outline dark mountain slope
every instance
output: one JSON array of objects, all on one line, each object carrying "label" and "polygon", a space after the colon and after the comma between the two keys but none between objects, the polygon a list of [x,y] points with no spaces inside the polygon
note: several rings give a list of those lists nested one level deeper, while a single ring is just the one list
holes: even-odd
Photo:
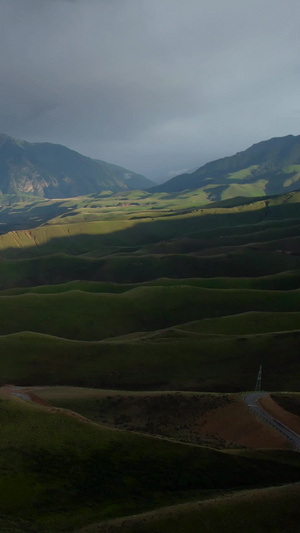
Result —
[{"label": "dark mountain slope", "polygon": [[143,176],[118,166],[84,156],[63,146],[49,143],[30,143],[14,139],[6,135],[0,134],[0,190],[2,194],[27,193],[48,198],[71,197],[99,192],[105,190],[117,191],[131,189],[142,189],[150,186],[154,183]]},{"label": "dark mountain slope", "polygon": [[210,200],[216,201],[238,196],[254,196],[280,194],[299,188],[300,180],[300,136],[289,135],[281,138],[275,138],[255,144],[243,152],[208,163],[190,174],[185,174],[177,176],[163,184],[153,188],[152,192],[174,192],[189,189],[203,188],[207,194]]}]

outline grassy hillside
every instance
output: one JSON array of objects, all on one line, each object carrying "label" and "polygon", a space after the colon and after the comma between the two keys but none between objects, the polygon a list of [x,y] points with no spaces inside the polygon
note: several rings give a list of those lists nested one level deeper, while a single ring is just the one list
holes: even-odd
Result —
[{"label": "grassy hillside", "polygon": [[262,363],[264,367],[263,388],[267,390],[297,390],[300,377],[299,354],[300,331],[256,335],[220,336],[167,331],[139,339],[139,337],[123,340],[95,342],[89,341],[75,341],[31,333],[21,333],[0,337],[0,346],[1,350],[0,367],[1,384],[12,383],[23,385],[77,385],[88,387],[128,390],[183,390],[227,392],[253,390],[259,366]]},{"label": "grassy hillside", "polygon": [[207,533],[221,532],[228,533],[265,533],[269,531],[273,533],[288,533],[299,530],[299,511],[298,506],[300,491],[299,484],[295,485],[263,489],[241,493],[219,498],[206,502],[172,507],[155,512],[109,522],[81,529],[79,533],[115,533],[121,530],[125,533],[151,533],[155,531],[162,531],[166,533],[196,533],[200,532]]},{"label": "grassy hillside", "polygon": [[[37,202],[28,205],[23,203],[3,208],[0,217],[6,234],[1,236],[0,243],[1,253],[5,255],[14,251],[16,255],[30,252],[40,254],[52,253],[64,250],[59,245],[74,247],[73,253],[85,253],[89,250],[117,247],[121,249],[125,246],[139,247],[171,239],[190,236],[204,239],[209,248],[209,240],[213,235],[219,239],[227,235],[250,234],[273,228],[289,232],[288,227],[300,226],[299,215],[300,192],[295,192],[278,197],[271,197],[265,200],[246,202],[242,199],[238,205],[217,204],[201,208],[201,204],[195,200],[194,205],[186,209],[181,208],[180,198],[174,197],[171,205],[163,206],[164,197],[157,198],[158,206],[152,206],[142,192],[142,198],[134,202],[131,193],[129,198],[112,195],[105,199],[89,197],[85,197],[64,201]],[[6,233],[11,224],[16,231]],[[22,215],[25,231],[19,229],[22,224]],[[291,236],[295,235],[295,229],[291,229]]]},{"label": "grassy hillside", "polygon": [[289,135],[281,138],[275,138],[255,144],[243,152],[208,163],[190,174],[179,175],[153,189],[158,192],[171,192],[202,188],[203,194],[207,193],[210,200],[223,200],[239,196],[252,197],[273,194],[279,194],[299,188],[300,172],[300,136]]},{"label": "grassy hillside", "polygon": [[[255,328],[255,318],[251,315],[254,321],[249,327],[240,325],[241,333],[252,333],[264,331],[272,331],[272,323],[275,331],[287,329],[299,329],[300,304],[299,291],[274,291],[205,289],[187,286],[163,287],[137,287],[122,294],[99,294],[87,292],[71,291],[54,294],[25,294],[14,296],[0,296],[0,335],[25,331],[32,331],[79,340],[97,340],[136,332],[158,330],[199,319],[205,319],[243,313],[249,310],[266,312],[261,316],[269,320],[269,325]],[[224,326],[224,320],[202,322],[199,326],[199,332],[224,334],[230,331],[230,321],[235,319],[229,318]],[[284,327],[284,312],[295,311],[295,316],[291,314],[291,321],[287,328]],[[248,319],[238,316],[239,323]],[[283,321],[281,326],[280,312],[283,312]],[[278,315],[268,315],[267,312],[279,313]],[[193,327],[190,331],[198,331]],[[290,320],[288,314],[286,321]]]},{"label": "grassy hillside", "polygon": [[184,278],[249,277],[261,277],[279,274],[283,272],[299,270],[300,264],[300,255],[287,254],[280,251],[266,250],[252,250],[246,248],[236,252],[231,251],[226,254],[201,256],[187,254],[151,255],[136,256],[132,254],[110,256],[98,259],[60,254],[55,254],[34,259],[18,260],[0,260],[0,289],[50,284],[59,284],[79,279],[93,281],[101,281],[126,284],[141,283],[159,278]]},{"label": "grassy hillside", "polygon": [[[178,204],[176,210],[167,211],[163,202],[159,213],[158,204],[149,205],[148,192],[115,195],[105,194],[61,202],[63,213],[34,229],[11,231],[0,237],[1,254],[0,275],[2,292],[0,298],[0,327],[1,341],[13,355],[24,330],[28,331],[23,340],[23,369],[20,374],[19,362],[4,375],[9,381],[24,379],[26,383],[72,383],[92,383],[97,386],[115,386],[119,388],[173,388],[199,390],[240,390],[253,387],[253,378],[261,361],[279,357],[278,346],[286,342],[290,345],[289,358],[296,364],[294,355],[298,348],[299,310],[299,209],[300,195],[296,192],[266,200],[229,202],[205,208],[193,207],[184,212]],[[75,358],[78,352],[84,357],[105,352],[111,354],[102,369],[103,357],[92,362],[92,368],[82,369],[81,363],[67,373],[61,364],[57,369],[55,351],[58,345],[63,362],[71,345]],[[42,368],[39,363],[32,368],[32,356],[41,344],[50,361]],[[198,355],[210,354],[215,371],[202,362],[201,373],[196,368],[194,352]],[[283,380],[291,391],[296,382],[295,375],[286,365]],[[281,384],[270,372],[269,382],[277,391]],[[87,210],[94,211],[97,220],[87,222]],[[247,364],[241,369],[235,359],[243,360],[246,355]],[[37,202],[38,216],[42,217],[44,205]],[[106,345],[91,342],[107,339]],[[227,370],[226,356],[233,362]],[[176,203],[179,199],[174,195],[168,200]],[[72,344],[67,339],[87,341]],[[137,355],[142,352],[146,355],[143,361]],[[52,335],[46,338],[32,332]],[[279,333],[283,343],[276,341]],[[182,354],[189,359],[188,365]]]},{"label": "grassy hillside", "polygon": [[179,325],[177,329],[198,333],[207,334],[230,335],[244,335],[257,334],[277,331],[291,331],[299,329],[300,321],[300,313],[296,312],[258,312],[253,311],[229,316],[223,316],[220,318],[206,319],[185,324]]},{"label": "grassy hillside", "polygon": [[272,395],[272,399],[281,407],[291,413],[295,415],[300,416],[300,396],[298,392],[294,393],[288,393],[283,392],[279,393],[273,393]]},{"label": "grassy hillside", "polygon": [[288,271],[274,275],[259,277],[238,278],[228,277],[206,278],[185,278],[181,279],[167,278],[161,278],[141,283],[128,284],[124,283],[102,282],[97,282],[77,280],[56,285],[42,285],[30,287],[20,287],[2,290],[1,295],[5,296],[29,293],[38,294],[53,294],[66,292],[75,290],[84,292],[103,293],[115,293],[120,294],[139,287],[174,287],[183,286],[214,289],[246,289],[269,290],[289,290],[298,289],[300,285],[300,270]]},{"label": "grassy hillside", "polygon": [[25,520],[28,531],[71,531],[90,521],[119,516],[159,506],[202,497],[209,493],[280,482],[293,482],[299,479],[299,461],[289,465],[279,459],[248,458],[236,455],[229,455],[206,448],[191,446],[129,433],[101,428],[58,410],[29,404],[16,398],[9,398],[1,392],[0,412],[2,427],[0,465],[1,470],[0,483],[2,490],[0,524],[7,524],[9,517],[14,517],[13,521],[21,530]]}]

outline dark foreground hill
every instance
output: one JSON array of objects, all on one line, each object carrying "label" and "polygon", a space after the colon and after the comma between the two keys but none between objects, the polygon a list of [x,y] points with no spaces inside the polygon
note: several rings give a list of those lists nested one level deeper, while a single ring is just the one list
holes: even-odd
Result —
[{"label": "dark foreground hill", "polygon": [[[0,465],[1,470],[0,531],[10,533],[48,533],[79,532],[79,528],[89,523],[148,510],[158,507],[185,502],[189,500],[202,500],[209,496],[244,489],[261,487],[278,483],[296,483],[299,478],[299,454],[253,455],[249,458],[240,453],[232,454],[152,437],[103,427],[70,412],[22,401],[2,390],[0,391],[2,423]],[[190,533],[191,529],[185,528],[181,530]],[[143,531],[134,527],[133,531]],[[159,529],[166,532],[171,529]]]},{"label": "dark foreground hill", "polygon": [[275,138],[255,144],[246,150],[229,157],[223,158],[206,164],[190,174],[185,174],[177,176],[163,184],[151,189],[156,192],[177,192],[182,190],[203,188],[210,201],[217,201],[239,196],[259,196],[279,194],[285,193],[299,188],[300,172],[300,136],[289,135],[281,138]]},{"label": "dark foreground hill", "polygon": [[60,198],[71,197],[109,190],[114,192],[122,190],[142,189],[150,186],[154,183],[143,176],[118,166],[84,156],[63,146],[49,143],[31,143],[14,139],[6,135],[0,134],[0,190],[2,194],[14,194],[27,193],[48,198]]}]

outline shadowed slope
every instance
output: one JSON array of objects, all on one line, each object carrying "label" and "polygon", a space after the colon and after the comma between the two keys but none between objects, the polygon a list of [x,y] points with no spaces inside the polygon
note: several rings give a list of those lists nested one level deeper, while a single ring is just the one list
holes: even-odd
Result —
[{"label": "shadowed slope", "polygon": [[273,533],[287,533],[299,531],[299,506],[300,486],[296,485],[275,487],[235,494],[207,501],[177,506],[112,522],[107,522],[82,529],[77,533],[116,533],[122,531],[122,533],[153,533],[153,531],[162,531],[166,533],[200,533],[213,533],[221,531],[225,533],[265,533],[269,531]]},{"label": "shadowed slope", "polygon": [[1,133],[0,138],[0,189],[3,194],[33,193],[37,196],[44,196],[50,198],[63,198],[98,192],[109,189],[114,191],[118,190],[150,187],[154,183],[142,176],[118,166],[84,156],[63,146],[49,143],[31,143],[14,139]]},{"label": "shadowed slope", "polygon": [[211,336],[192,334],[167,334],[150,338],[111,342],[94,342],[74,341],[32,333],[21,333],[0,337],[0,379],[2,384],[11,383],[22,385],[67,385],[127,390],[184,390],[230,392],[254,389],[259,364],[263,364],[267,370],[264,376],[264,388],[268,390],[297,390],[300,378],[299,346],[300,332],[290,332],[243,336]]},{"label": "shadowed slope", "polygon": [[198,497],[208,491],[224,490],[276,482],[298,481],[299,475],[299,461],[289,465],[277,458],[251,458],[229,455],[206,448],[186,445],[120,431],[105,429],[79,419],[71,413],[26,403],[16,398],[9,399],[1,392],[0,415],[2,424],[0,464],[1,470],[0,482],[2,497],[0,503],[0,511],[18,519],[30,521],[40,531],[71,531],[89,522],[149,509]]},{"label": "shadowed slope", "polygon": [[[300,312],[300,304],[299,291],[280,291],[228,290],[207,289],[185,286],[173,287],[141,287],[119,294],[99,294],[87,292],[75,291],[53,294],[25,294],[14,296],[0,296],[0,335],[25,331],[32,331],[79,340],[98,340],[128,333],[157,330],[199,319],[243,313],[247,311],[284,312]],[[218,326],[210,327],[209,322],[207,332],[218,333]],[[205,323],[198,328],[205,333]],[[274,322],[275,331],[281,326]],[[249,333],[254,331],[249,326]],[[224,333],[222,326],[219,333]],[[217,324],[223,324],[221,319]],[[296,317],[294,324],[298,323]]]},{"label": "shadowed slope", "polygon": [[42,285],[34,287],[22,287],[2,290],[0,296],[20,295],[25,293],[42,294],[56,294],[75,290],[79,291],[97,293],[115,293],[120,294],[139,287],[174,287],[183,286],[214,289],[245,289],[268,290],[289,290],[298,289],[300,285],[300,270],[296,271],[290,271],[268,276],[252,278],[250,277],[246,278],[242,277],[238,278],[227,277],[209,278],[185,278],[181,279],[163,278],[137,284],[131,284],[107,282],[97,282],[76,280],[56,285]]}]

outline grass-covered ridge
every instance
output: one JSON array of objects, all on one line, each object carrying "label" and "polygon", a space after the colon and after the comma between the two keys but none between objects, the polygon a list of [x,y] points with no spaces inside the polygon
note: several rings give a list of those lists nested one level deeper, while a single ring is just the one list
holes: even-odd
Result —
[{"label": "grass-covered ridge", "polygon": [[275,533],[289,533],[298,529],[299,512],[298,508],[300,489],[299,484],[295,485],[263,489],[230,495],[225,498],[221,497],[201,503],[195,503],[170,507],[150,513],[146,513],[121,520],[109,521],[82,529],[80,533],[118,533],[121,526],[124,533],[151,533],[155,531],[162,531],[166,533],[197,533],[201,530],[205,533],[221,531],[225,533],[240,533],[241,529],[245,533],[264,533],[268,531]]},{"label": "grass-covered ridge", "polygon": [[2,290],[0,296],[18,295],[27,293],[42,294],[53,294],[66,292],[75,290],[79,291],[97,293],[115,293],[120,294],[139,287],[171,287],[184,286],[213,289],[245,289],[268,290],[291,290],[298,289],[300,285],[300,270],[283,272],[278,274],[260,277],[241,277],[237,278],[229,277],[205,278],[185,278],[181,279],[171,278],[161,278],[140,283],[135,283],[129,284],[123,283],[107,282],[87,281],[77,280],[59,284],[45,285],[41,285],[29,287],[20,287]]},{"label": "grass-covered ridge", "polygon": [[254,390],[259,364],[264,364],[264,388],[268,390],[297,390],[300,377],[299,351],[300,331],[254,335],[202,335],[168,330],[149,335],[113,341],[77,341],[33,333],[20,333],[0,337],[1,356],[0,360],[1,384],[14,383],[21,385],[66,385],[125,390],[183,390],[227,392]]},{"label": "grass-covered ridge", "polygon": [[180,330],[206,334],[231,335],[246,335],[273,332],[298,330],[300,323],[300,313],[296,312],[258,312],[253,311],[249,312],[216,318],[207,318],[203,320],[192,322],[188,324],[183,324],[178,326]]},{"label": "grass-covered ridge", "polygon": [[[275,138],[255,144],[249,148],[234,155],[210,162],[190,174],[185,174],[177,176],[153,189],[162,192],[176,192],[188,189],[202,188],[203,191],[210,191],[210,200],[217,200],[237,196],[237,189],[242,196],[257,196],[282,193],[287,190],[292,191],[296,189],[299,178],[300,148],[300,136],[289,135],[281,138]],[[238,182],[238,188],[230,192],[230,181]]]},{"label": "grass-covered ridge", "polygon": [[[274,331],[289,329],[298,329],[300,312],[300,304],[299,291],[273,291],[218,289],[209,289],[180,285],[171,287],[147,286],[132,289],[120,294],[95,293],[78,291],[69,291],[53,294],[38,294],[30,293],[13,296],[0,296],[0,335],[28,331],[38,332],[71,339],[84,340],[100,340],[135,332],[159,330],[192,321],[244,313],[250,310],[265,313],[264,317],[274,324]],[[205,333],[227,333],[221,320],[211,328],[209,321],[199,325],[199,331]],[[291,317],[291,324],[284,328],[280,323],[280,313],[294,311]],[[257,332],[272,331],[270,323],[266,328],[258,329]],[[256,332],[254,326],[249,326],[248,333]],[[247,332],[246,326],[240,331]],[[231,319],[226,319],[229,324]]]}]

